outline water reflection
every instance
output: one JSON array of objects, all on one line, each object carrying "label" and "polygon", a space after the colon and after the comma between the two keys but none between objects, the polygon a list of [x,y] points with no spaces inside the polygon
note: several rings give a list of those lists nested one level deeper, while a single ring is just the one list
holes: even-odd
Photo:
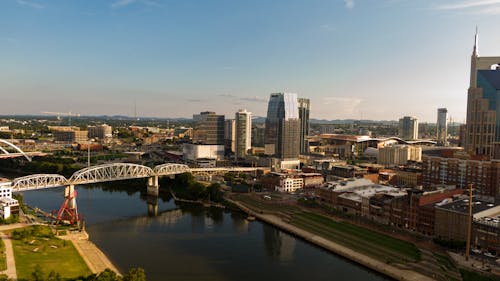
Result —
[{"label": "water reflection", "polygon": [[[139,266],[145,268],[149,280],[235,280],[241,281],[268,280],[285,280],[289,281],[310,280],[385,280],[381,276],[308,244],[259,221],[248,222],[243,214],[230,212],[219,209],[206,209],[201,206],[176,204],[169,197],[149,198],[139,190],[145,186],[127,186],[127,191],[121,191],[117,188],[101,188],[97,186],[90,188],[78,187],[80,212],[85,214],[87,221],[87,229],[93,242],[107,254],[120,270],[125,271],[132,267]],[[62,200],[62,189],[48,189],[45,190],[25,192],[25,201],[29,204],[49,211],[58,208]]]},{"label": "water reflection", "polygon": [[288,262],[293,260],[296,239],[285,233],[273,227],[268,225],[264,225],[263,227],[264,245],[266,249],[268,256],[274,259],[278,260],[282,262]]}]

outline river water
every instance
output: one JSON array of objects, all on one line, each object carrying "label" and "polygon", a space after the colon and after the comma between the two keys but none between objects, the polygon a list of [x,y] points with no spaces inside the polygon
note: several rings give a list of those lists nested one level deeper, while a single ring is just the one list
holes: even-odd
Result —
[{"label": "river water", "polygon": [[[124,272],[133,267],[143,267],[149,280],[236,280],[240,281],[271,280],[388,280],[387,278],[287,234],[272,226],[257,221],[247,222],[243,214],[191,206],[178,206],[172,201],[158,200],[156,209],[138,192],[128,191],[110,191],[99,186],[93,188],[77,186],[79,212],[84,215],[90,239],[105,253],[120,270]],[[24,201],[30,205],[48,211],[58,209],[63,200],[63,188],[50,189],[24,192]],[[145,189],[141,185],[136,190]]]}]

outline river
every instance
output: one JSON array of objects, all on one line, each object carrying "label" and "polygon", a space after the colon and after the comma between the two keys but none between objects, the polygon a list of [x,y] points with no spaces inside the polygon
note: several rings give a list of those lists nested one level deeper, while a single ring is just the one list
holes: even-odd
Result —
[{"label": "river", "polygon": [[[149,207],[149,216],[147,200],[139,192],[127,191],[110,191],[99,186],[93,188],[77,186],[79,212],[84,215],[90,239],[104,252],[121,271],[125,272],[132,267],[143,267],[149,280],[236,280],[240,281],[269,280],[389,280],[383,276],[287,234],[274,227],[258,221],[248,222],[243,214],[194,206],[178,206],[172,200],[168,201],[158,200],[156,213],[154,208]],[[63,188],[50,189],[24,192],[24,201],[30,205],[48,211],[58,209],[63,200]],[[145,187],[137,186],[137,191]]]}]

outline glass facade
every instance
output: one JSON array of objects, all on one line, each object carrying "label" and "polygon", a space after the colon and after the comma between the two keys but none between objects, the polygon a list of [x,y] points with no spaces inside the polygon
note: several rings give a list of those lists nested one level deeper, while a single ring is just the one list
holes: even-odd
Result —
[{"label": "glass facade", "polygon": [[224,115],[218,115],[214,112],[202,112],[199,114],[193,115],[194,126],[193,131],[193,143],[200,144],[211,144],[224,145],[224,122],[225,118]]},{"label": "glass facade", "polygon": [[309,152],[309,146],[308,142],[307,137],[309,134],[309,122],[310,104],[310,100],[305,98],[299,98],[298,101],[299,106],[298,111],[299,109],[300,129],[300,153],[303,154],[308,154]]},{"label": "glass facade", "polygon": [[266,152],[282,159],[294,159],[298,158],[300,149],[300,134],[299,109],[297,95],[292,93],[274,93],[276,94],[271,94],[268,106],[265,134],[265,140]]}]

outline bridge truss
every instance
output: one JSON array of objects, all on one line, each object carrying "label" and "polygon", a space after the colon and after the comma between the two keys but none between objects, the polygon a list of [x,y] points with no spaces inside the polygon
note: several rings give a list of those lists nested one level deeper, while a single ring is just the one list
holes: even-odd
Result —
[{"label": "bridge truss", "polygon": [[157,178],[163,176],[174,175],[184,173],[190,173],[204,177],[209,178],[213,175],[221,175],[226,172],[245,172],[257,170],[259,168],[226,167],[228,168],[219,167],[215,168],[190,168],[186,165],[173,163],[168,163],[159,165],[153,168],[141,165],[129,163],[113,163],[111,164],[106,164],[85,168],[76,172],[68,179],[61,175],[55,174],[36,174],[14,179],[11,185],[14,191],[20,191],[80,184],[87,184],[122,180],[142,178]]}]

